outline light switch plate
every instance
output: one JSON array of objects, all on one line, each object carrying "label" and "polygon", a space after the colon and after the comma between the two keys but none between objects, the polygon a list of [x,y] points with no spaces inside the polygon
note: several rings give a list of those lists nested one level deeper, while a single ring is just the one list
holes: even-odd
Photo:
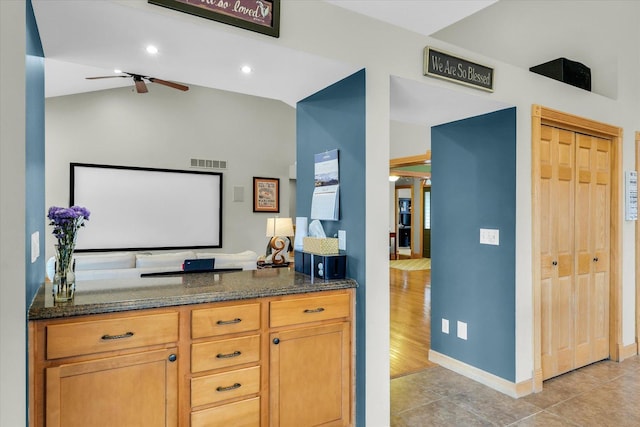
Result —
[{"label": "light switch plate", "polygon": [[346,250],[346,231],[344,230],[339,230],[338,233],[338,249],[341,250]]},{"label": "light switch plate", "polygon": [[31,263],[34,263],[38,258],[40,254],[39,241],[39,231],[37,231],[31,234]]},{"label": "light switch plate", "polygon": [[499,229],[488,229],[480,228],[480,244],[494,245],[499,246]]}]

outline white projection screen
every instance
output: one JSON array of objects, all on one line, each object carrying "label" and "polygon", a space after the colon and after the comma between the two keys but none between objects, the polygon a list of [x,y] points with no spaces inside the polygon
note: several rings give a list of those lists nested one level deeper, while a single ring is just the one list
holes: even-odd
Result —
[{"label": "white projection screen", "polygon": [[217,248],[222,247],[222,174],[215,172],[188,171],[75,163],[70,164],[70,204],[86,207],[90,212],[90,218],[78,234],[76,250],[81,251],[150,250],[154,249]]}]

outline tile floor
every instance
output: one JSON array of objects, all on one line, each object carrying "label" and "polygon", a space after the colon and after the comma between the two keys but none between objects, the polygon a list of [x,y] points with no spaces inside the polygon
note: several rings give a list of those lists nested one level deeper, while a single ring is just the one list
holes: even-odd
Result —
[{"label": "tile floor", "polygon": [[457,426],[608,426],[617,427],[640,426],[640,356],[637,355],[622,362],[602,361],[544,382],[542,392],[515,399],[439,366],[413,374],[391,380],[391,427]]}]

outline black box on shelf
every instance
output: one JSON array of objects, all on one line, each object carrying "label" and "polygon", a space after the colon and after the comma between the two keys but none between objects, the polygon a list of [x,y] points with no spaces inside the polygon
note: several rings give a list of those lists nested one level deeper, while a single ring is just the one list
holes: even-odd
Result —
[{"label": "black box on shelf", "polygon": [[532,66],[529,70],[536,73],[577,87],[591,92],[591,69],[581,63],[563,58],[559,58],[533,67]]},{"label": "black box on shelf", "polygon": [[326,280],[337,279],[344,279],[346,276],[346,254],[342,253],[336,254],[317,254],[306,252],[302,252],[295,251],[295,270],[308,275]]}]

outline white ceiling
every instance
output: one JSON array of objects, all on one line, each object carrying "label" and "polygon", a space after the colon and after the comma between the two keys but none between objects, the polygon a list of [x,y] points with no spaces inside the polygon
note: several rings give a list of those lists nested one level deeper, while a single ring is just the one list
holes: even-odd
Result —
[{"label": "white ceiling", "polygon": [[[359,64],[349,64],[264,42],[270,37],[246,31],[226,31],[229,26],[149,4],[144,0],[32,0],[46,59],[45,92],[48,97],[132,85],[129,79],[84,80],[88,76],[111,75],[114,68],[173,81],[276,99],[291,105],[360,69]],[[638,10],[636,1],[567,1],[544,2],[537,0],[394,0],[325,0],[330,3],[461,47],[525,69],[551,59],[562,56],[582,62],[592,67],[594,91],[606,95],[616,91],[614,79],[606,79],[600,69],[610,72],[619,62],[616,57],[626,54],[615,49],[629,25],[616,25],[620,18]],[[392,82],[391,116],[393,120],[431,125],[459,119],[505,107],[487,97],[476,97],[455,87],[449,92],[435,85],[395,78]],[[433,108],[433,99],[454,99],[456,108]],[[157,56],[151,57],[143,50],[151,42],[161,49]],[[240,66],[251,65],[255,72],[248,76],[239,73]],[[288,0],[284,0],[281,7],[286,8]]]},{"label": "white ceiling", "polygon": [[[32,0],[45,55],[45,93],[47,97],[66,95],[133,85],[131,80],[122,78],[88,80],[84,77],[113,75],[114,68],[187,84],[219,89],[280,100],[290,105],[355,72],[361,67],[278,46],[261,40],[264,36],[246,32],[229,32],[226,25],[148,4],[145,0],[112,1],[96,0]],[[388,2],[372,1],[333,1],[329,3],[412,29],[420,29],[423,34],[434,32],[489,4],[494,1],[396,1],[393,8],[381,7]],[[392,109],[397,101],[401,108],[392,114],[394,120],[424,123],[427,117],[438,122],[450,121],[448,117],[441,117],[444,110],[422,112],[426,99],[434,99],[427,94],[430,86],[426,85],[418,90],[425,95],[423,102],[414,97],[403,99],[402,93],[417,93],[410,90],[394,94]],[[147,55],[144,48],[149,44],[157,45],[161,51],[154,57]],[[245,63],[255,70],[250,76],[243,75],[239,70]],[[404,111],[411,112],[411,117],[403,117]],[[460,114],[459,103],[454,120]]]}]

